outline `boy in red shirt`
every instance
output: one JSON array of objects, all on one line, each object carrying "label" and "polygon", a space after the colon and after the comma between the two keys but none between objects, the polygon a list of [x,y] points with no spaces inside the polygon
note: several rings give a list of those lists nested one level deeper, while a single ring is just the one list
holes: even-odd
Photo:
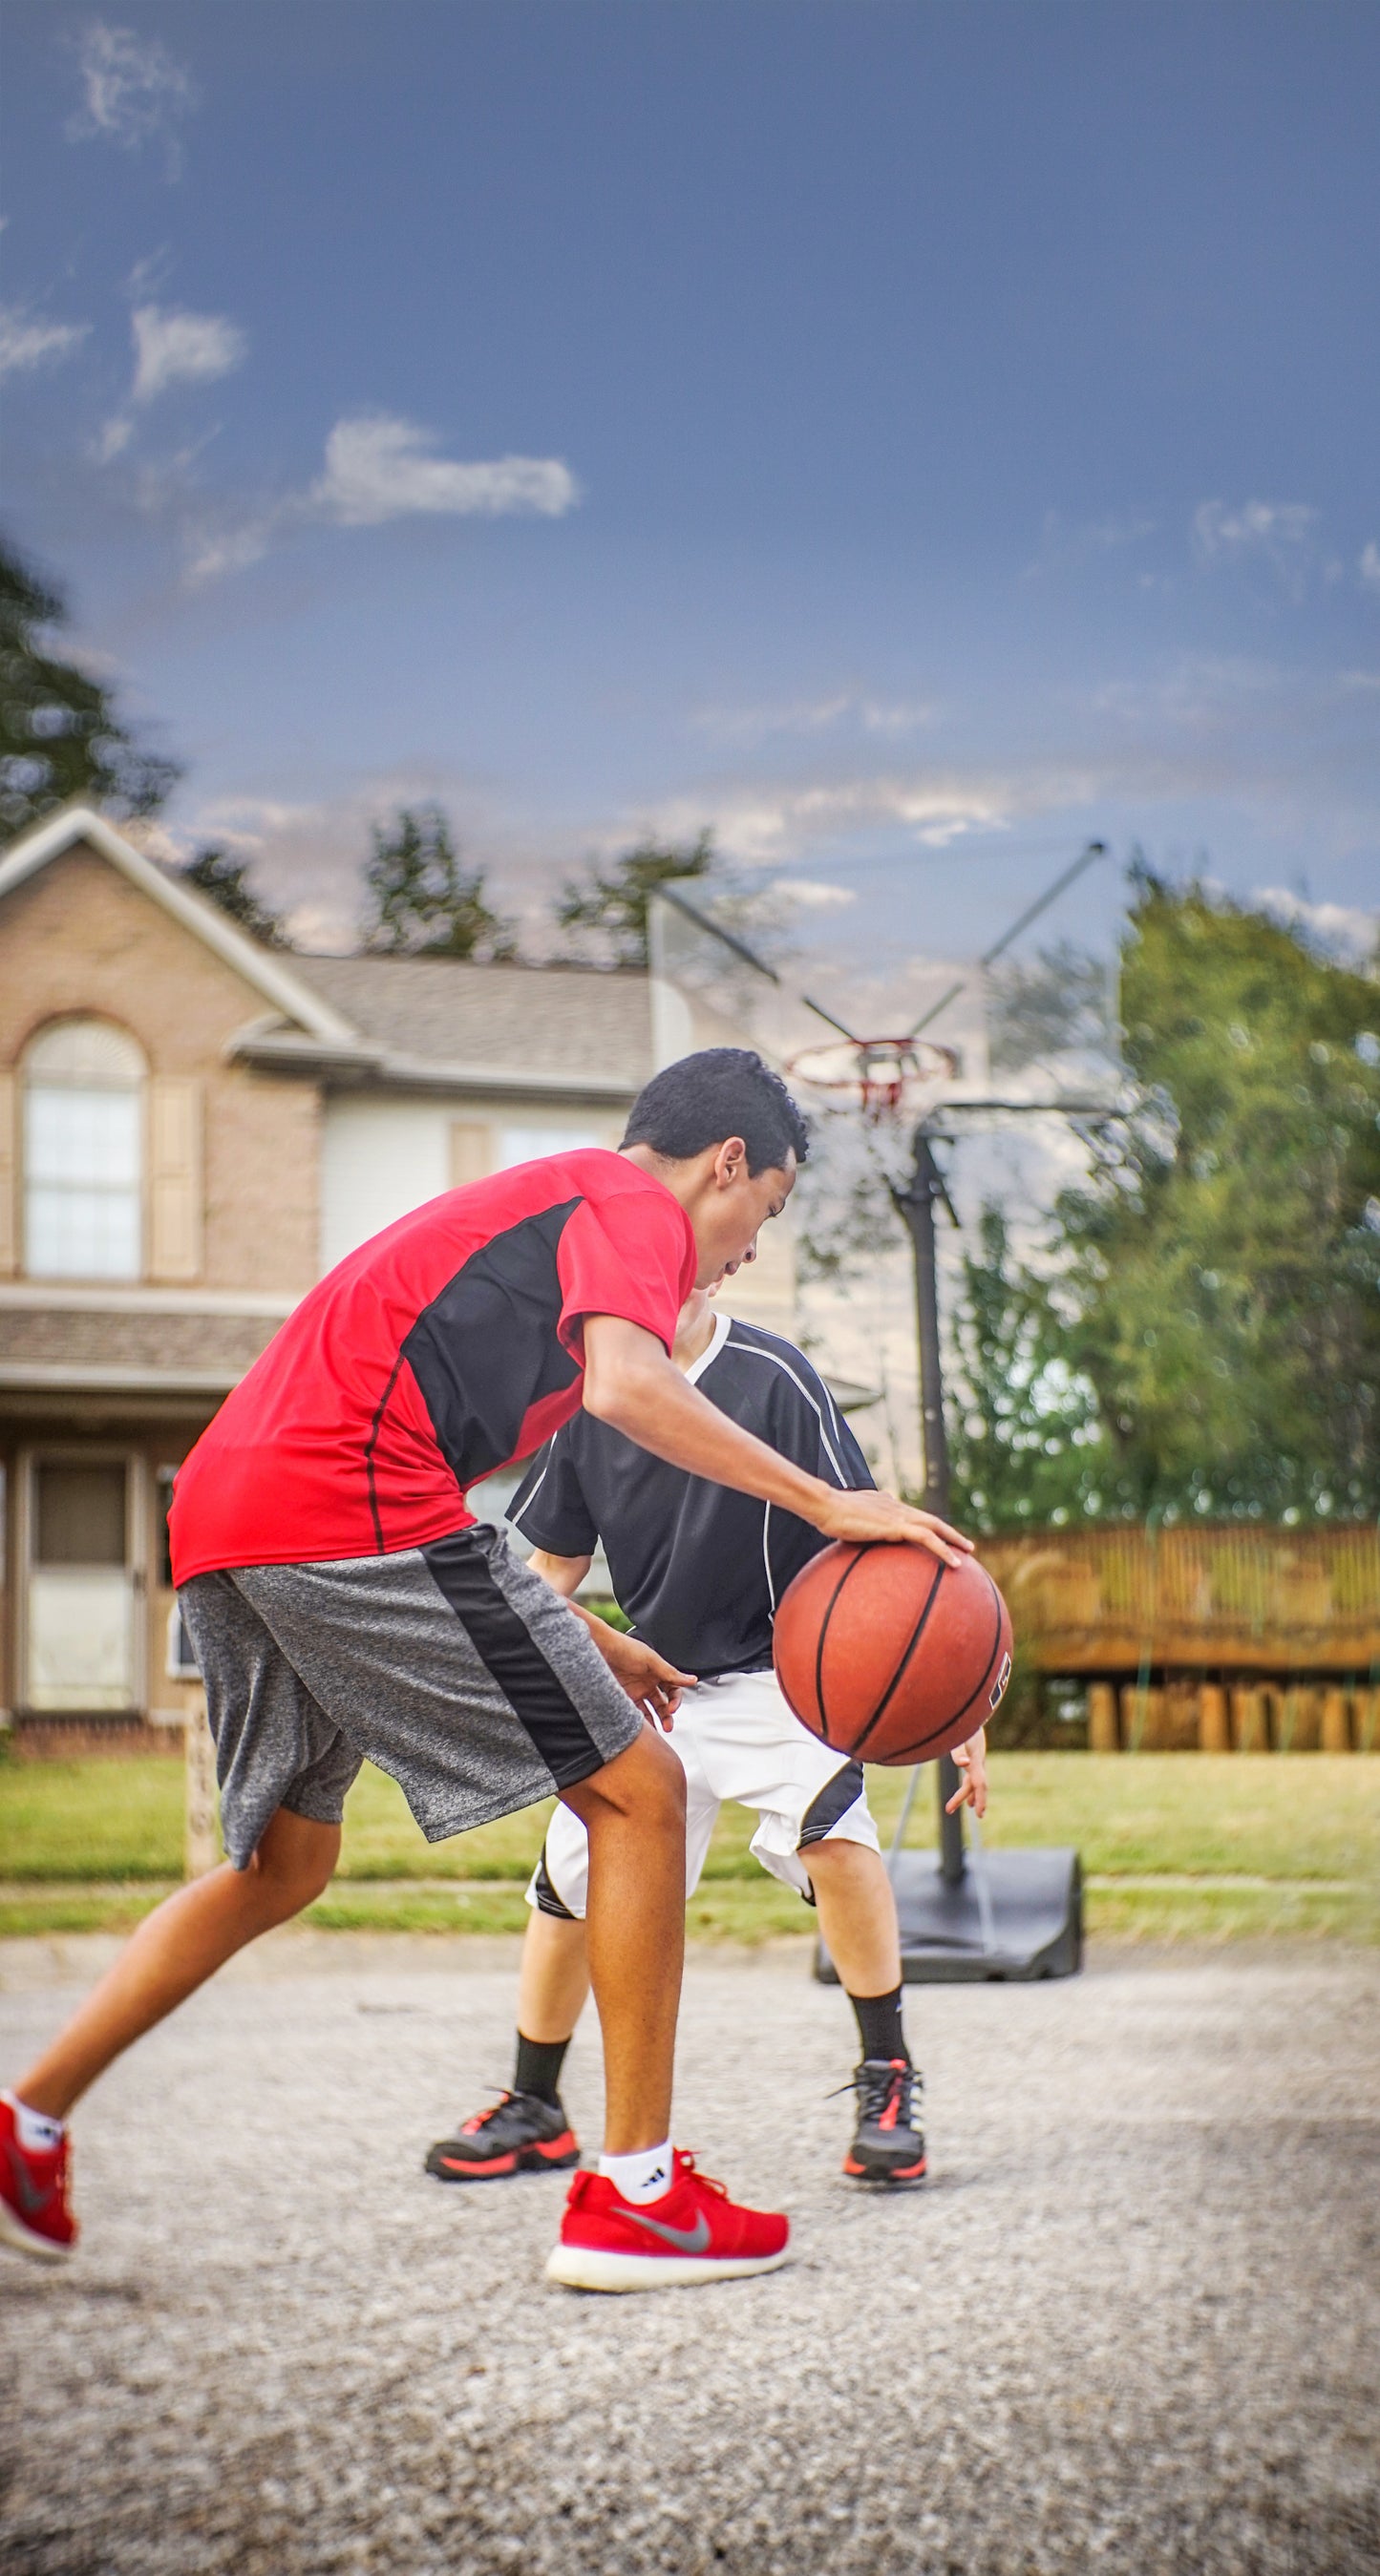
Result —
[{"label": "boy in red shirt", "polygon": [[787,2221],[733,2205],[670,2144],[671,2079],[683,1946],[684,1789],[681,1768],[646,1718],[671,1719],[687,1674],[560,1600],[467,1505],[470,1485],[539,1445],[581,1406],[673,1464],[781,1505],[835,1538],[912,1540],[949,1560],[968,1543],[930,1517],[876,1492],[840,1492],[726,1420],[668,1357],[684,1296],[753,1258],[760,1224],[781,1213],[808,1146],[786,1087],[752,1054],[718,1048],[665,1069],[635,1103],[621,1150],[559,1154],[443,1195],[364,1244],[310,1293],[225,1404],[179,1473],[171,1520],[174,1572],[216,1739],[227,1862],[157,1907],[54,2043],[0,2105],[0,2240],[50,2260],[69,2253],[77,2235],[67,2196],[66,2113],[101,2071],[250,1940],[314,1901],[335,1868],[345,1794],[366,1757],[397,1778],[426,1837],[440,1840],[558,1791],[589,1833],[588,1951],[604,2036],[607,2123],[599,2173],[577,2175],[549,2272],[574,2286],[618,2289],[772,2269],[786,2257]]}]

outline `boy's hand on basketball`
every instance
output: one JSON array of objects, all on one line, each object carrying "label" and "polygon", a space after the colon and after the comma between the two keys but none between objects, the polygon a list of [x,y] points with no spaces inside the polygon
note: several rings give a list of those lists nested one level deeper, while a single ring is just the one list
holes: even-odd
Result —
[{"label": "boy's hand on basketball", "polygon": [[960,1788],[946,1803],[946,1812],[952,1814],[969,1803],[980,1820],[986,1813],[988,1794],[985,1730],[981,1730],[974,1738],[954,1749],[952,1758],[962,1774]]},{"label": "boy's hand on basketball", "polygon": [[820,1510],[815,1516],[816,1525],[828,1539],[858,1542],[903,1542],[922,1546],[952,1567],[973,1551],[973,1542],[936,1516],[908,1505],[895,1496],[872,1488],[845,1490],[822,1487]]},{"label": "boy's hand on basketball", "polygon": [[682,1673],[648,1645],[592,1616],[588,1621],[589,1631],[612,1673],[634,1704],[653,1722],[669,1733],[684,1690],[694,1686],[695,1677]]}]

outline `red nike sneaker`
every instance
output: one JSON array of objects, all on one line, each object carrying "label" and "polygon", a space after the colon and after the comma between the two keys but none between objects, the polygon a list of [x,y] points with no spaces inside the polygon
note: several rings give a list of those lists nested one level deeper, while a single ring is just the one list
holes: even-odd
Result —
[{"label": "red nike sneaker", "polygon": [[698,2173],[692,2156],[677,2149],[672,2189],[646,2207],[626,2200],[611,2181],[591,2171],[579,2172],[571,2185],[558,2243],[546,2264],[546,2278],[565,2286],[593,2291],[616,2292],[684,2285],[745,2276],[779,2268],[788,2258],[789,2222],[784,2215],[760,2212],[732,2203],[723,2184]]},{"label": "red nike sneaker", "polygon": [[26,2150],[19,2143],[14,2109],[0,2099],[0,2242],[45,2261],[64,2261],[72,2254],[80,2230],[68,2204],[68,2141],[65,2133],[58,2146],[49,2150]]}]

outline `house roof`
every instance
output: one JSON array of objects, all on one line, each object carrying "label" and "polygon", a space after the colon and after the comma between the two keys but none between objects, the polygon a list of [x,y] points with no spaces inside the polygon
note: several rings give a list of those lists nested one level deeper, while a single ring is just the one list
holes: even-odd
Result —
[{"label": "house roof", "polygon": [[293,959],[293,971],[372,1048],[382,1050],[384,1066],[431,1068],[454,1079],[469,1067],[491,1079],[504,1076],[544,1088],[594,1084],[620,1096],[638,1091],[653,1069],[649,979],[638,974],[605,974],[568,968],[483,965],[445,958],[327,957],[303,955]]},{"label": "house roof", "polygon": [[217,906],[149,859],[94,809],[79,803],[62,807],[13,842],[0,861],[0,899],[46,865],[79,844],[86,843],[209,948],[267,1002],[321,1044],[348,1043],[353,1033],[325,999],[298,981],[292,967],[277,954],[249,938]]},{"label": "house roof", "polygon": [[268,1006],[231,1044],[237,1058],[334,1082],[500,1092],[516,1097],[561,1095],[618,1104],[637,1092],[653,1070],[650,988],[646,975],[510,965],[484,966],[447,958],[329,957],[273,951],[240,930],[216,905],[152,860],[90,806],[75,804],[60,809],[15,841],[0,861],[0,898],[72,847],[87,844],[223,959]]}]

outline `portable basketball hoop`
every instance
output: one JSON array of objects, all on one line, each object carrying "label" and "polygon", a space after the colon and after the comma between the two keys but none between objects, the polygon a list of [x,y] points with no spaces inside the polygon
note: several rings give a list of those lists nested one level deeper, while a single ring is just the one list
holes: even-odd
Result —
[{"label": "portable basketball hoop", "polygon": [[[1070,1848],[986,1852],[975,1818],[971,1820],[972,1849],[966,1849],[963,1812],[947,1813],[960,1778],[948,1754],[937,1765],[938,1849],[935,1855],[903,1847],[919,1781],[918,1768],[911,1777],[886,1865],[897,1903],[903,1980],[908,1983],[1031,1980],[1077,1973],[1082,1964],[1082,1880],[1078,1853]],[[951,1117],[1016,1115],[1114,1114],[1109,1103],[1070,1097],[1056,1100],[933,1097],[961,1070],[954,1052],[921,1035],[964,988],[961,980],[948,988],[903,1038],[860,1038],[807,995],[807,1005],[839,1032],[836,1043],[803,1050],[788,1068],[819,1088],[860,1095],[864,1120],[875,1127],[912,1105],[911,1170],[886,1184],[913,1246],[925,1471],[924,1507],[943,1520],[949,1512],[949,1463],[945,1430],[935,1231],[938,1206],[957,1222],[934,1145],[955,1140],[940,1133]],[[1093,841],[978,961],[984,972],[1106,848]],[[815,1973],[823,1983],[839,1981],[822,1939],[816,1947]]]},{"label": "portable basketball hoop", "polygon": [[809,1087],[839,1096],[851,1095],[859,1099],[864,1117],[872,1125],[920,1103],[939,1084],[955,1080],[961,1068],[956,1049],[911,1035],[895,1037],[847,1037],[806,1047],[788,1060],[787,1074]]}]

